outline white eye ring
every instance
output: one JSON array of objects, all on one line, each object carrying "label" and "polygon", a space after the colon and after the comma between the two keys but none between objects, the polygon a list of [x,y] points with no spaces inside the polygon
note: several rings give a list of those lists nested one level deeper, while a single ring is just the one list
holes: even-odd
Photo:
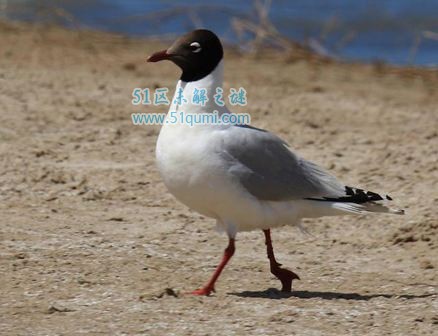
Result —
[{"label": "white eye ring", "polygon": [[191,51],[194,53],[197,53],[201,51],[202,50],[201,45],[197,42],[193,42],[189,45],[192,47],[193,47],[197,48]]}]

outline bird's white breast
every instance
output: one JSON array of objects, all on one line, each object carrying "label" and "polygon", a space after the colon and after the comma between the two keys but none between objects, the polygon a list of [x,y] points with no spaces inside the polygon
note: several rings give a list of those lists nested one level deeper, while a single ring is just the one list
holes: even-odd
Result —
[{"label": "bird's white breast", "polygon": [[219,158],[213,153],[215,149],[211,140],[214,135],[211,131],[207,130],[205,126],[199,126],[189,127],[185,125],[166,125],[162,127],[157,143],[156,156],[159,170],[163,178],[165,184],[171,193],[182,202],[191,208],[205,215],[216,218],[218,217],[215,209],[220,201],[221,193],[221,189],[230,187],[223,184],[228,184],[224,169]]}]

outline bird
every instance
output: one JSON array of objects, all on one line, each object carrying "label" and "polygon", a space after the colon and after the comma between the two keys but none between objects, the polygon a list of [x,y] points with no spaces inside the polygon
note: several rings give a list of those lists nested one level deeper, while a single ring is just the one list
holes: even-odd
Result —
[{"label": "bird", "polygon": [[[271,272],[281,283],[281,292],[292,292],[292,280],[300,279],[297,274],[283,267],[276,259],[271,236],[271,229],[286,225],[299,226],[301,219],[327,216],[375,212],[397,214],[403,214],[404,210],[389,207],[390,196],[347,186],[320,166],[305,159],[294,152],[284,140],[269,131],[246,124],[202,124],[188,125],[183,122],[169,123],[170,113],[210,113],[215,110],[220,115],[231,113],[227,106],[219,106],[214,102],[213,93],[223,85],[224,51],[220,40],[216,34],[206,29],[197,29],[178,38],[169,48],[154,53],[147,58],[147,62],[171,61],[181,69],[182,73],[176,85],[174,98],[171,103],[166,119],[161,128],[156,142],[156,160],[158,169],[166,187],[173,196],[192,210],[215,220],[217,228],[228,235],[228,244],[218,265],[209,281],[203,286],[189,293],[196,295],[209,295],[215,291],[216,281],[235,252],[235,240],[238,232],[259,230],[263,232]],[[194,89],[206,88],[209,100],[203,105],[192,103]],[[185,103],[177,100],[177,94],[182,94],[186,99]]]}]

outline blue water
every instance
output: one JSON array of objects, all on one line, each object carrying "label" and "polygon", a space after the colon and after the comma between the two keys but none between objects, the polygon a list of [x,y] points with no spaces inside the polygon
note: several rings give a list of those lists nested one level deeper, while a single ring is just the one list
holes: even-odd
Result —
[{"label": "blue water", "polygon": [[[378,60],[398,65],[412,64],[424,66],[438,66],[438,41],[421,37],[424,31],[438,32],[438,0],[297,0],[292,1],[280,0],[273,0],[270,8],[269,17],[274,26],[284,35],[302,42],[312,39],[318,41],[331,54],[347,60],[374,61]],[[16,0],[8,2],[6,13],[7,17],[34,21],[55,20],[67,26],[73,26],[68,20],[40,9],[56,4],[74,17],[80,26],[102,30],[122,33],[133,36],[168,35],[177,35],[200,26],[213,30],[229,43],[239,44],[230,22],[233,17],[256,20],[253,1],[234,1],[228,0],[216,1],[187,0],[183,1],[113,0],[58,0],[57,2],[46,0],[33,1]],[[415,56],[411,53],[411,49],[421,36]],[[331,29],[325,29],[331,23]]]}]

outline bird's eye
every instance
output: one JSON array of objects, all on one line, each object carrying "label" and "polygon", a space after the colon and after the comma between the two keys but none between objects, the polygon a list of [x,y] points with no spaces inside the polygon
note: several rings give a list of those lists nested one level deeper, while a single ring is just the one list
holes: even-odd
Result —
[{"label": "bird's eye", "polygon": [[192,42],[190,45],[190,49],[191,49],[193,53],[198,53],[202,50],[201,45],[197,42]]}]

